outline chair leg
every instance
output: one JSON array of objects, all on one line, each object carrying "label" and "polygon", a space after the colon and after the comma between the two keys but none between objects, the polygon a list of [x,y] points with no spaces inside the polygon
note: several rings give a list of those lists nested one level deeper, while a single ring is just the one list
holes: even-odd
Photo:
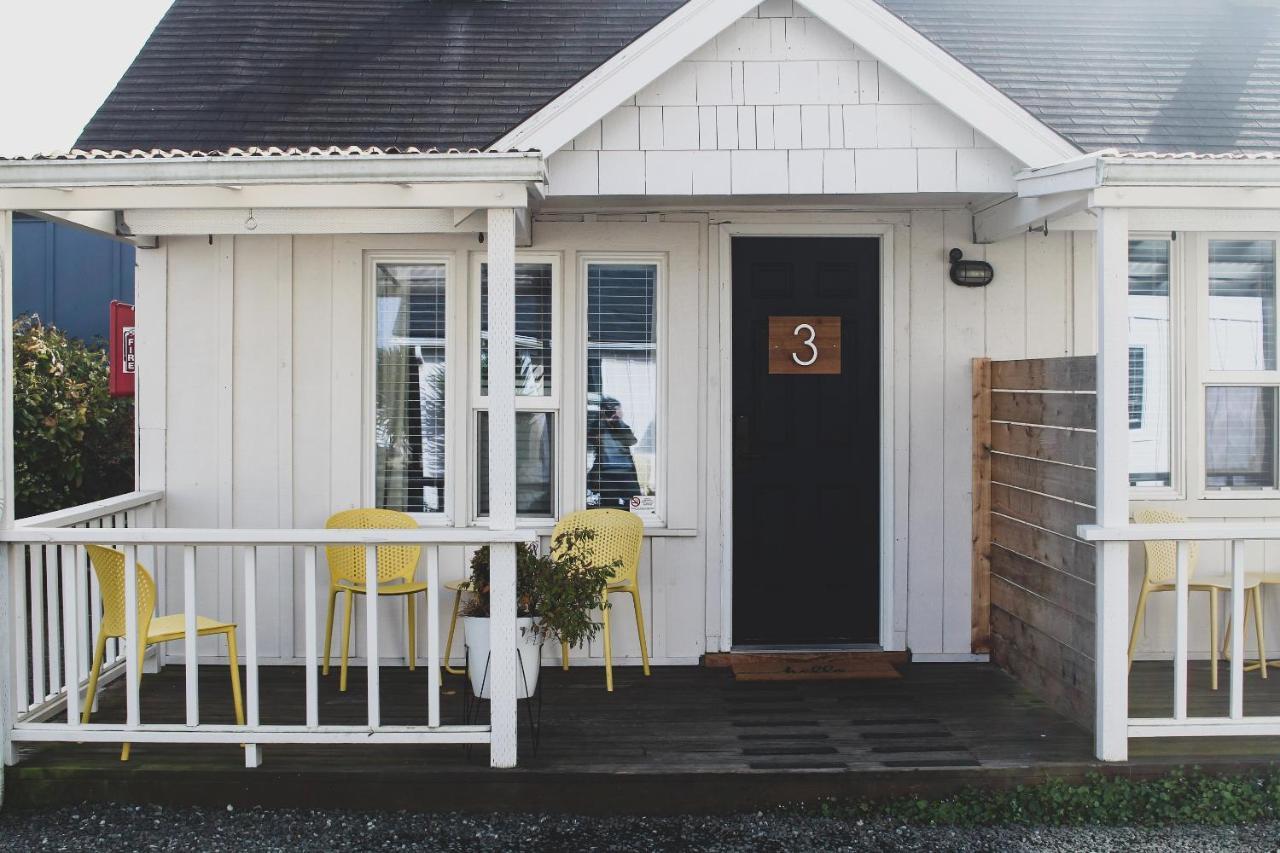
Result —
[{"label": "chair leg", "polygon": [[1218,690],[1218,668],[1220,652],[1219,647],[1218,614],[1219,602],[1216,590],[1210,589],[1208,593],[1210,597],[1210,642],[1209,646],[1211,675],[1211,690]]},{"label": "chair leg", "polygon": [[607,692],[613,692],[612,659],[610,620],[607,596],[606,592],[604,605],[602,612],[603,639]]},{"label": "chair leg", "polygon": [[1265,647],[1265,633],[1262,596],[1262,586],[1260,585],[1252,589],[1256,640],[1257,642],[1260,670],[1262,678],[1267,678],[1268,672],[1268,665]]},{"label": "chair leg", "polygon": [[229,666],[234,709],[237,725],[246,725],[238,662],[238,653],[236,631],[233,627],[226,634],[228,648]]},{"label": "chair leg", "polygon": [[453,675],[462,675],[466,672],[465,667],[459,668],[451,666],[451,652],[460,610],[460,603],[462,595],[461,589],[455,591],[455,595],[452,608],[450,624],[444,654],[444,668],[447,673]]},{"label": "chair leg", "polygon": [[339,591],[335,588],[331,587],[329,593],[327,612],[322,675],[328,675],[330,670],[330,665],[333,625],[335,613],[336,599]]},{"label": "chair leg", "polygon": [[354,594],[348,589],[346,593],[340,674],[340,691],[344,693],[347,689],[348,666],[350,643],[350,636],[352,624],[353,602]]},{"label": "chair leg", "polygon": [[[120,762],[125,762],[129,761],[131,750],[131,743],[125,741],[122,745],[120,757]],[[140,688],[144,672],[141,663],[145,656],[146,648],[145,643],[139,653],[138,682]]]},{"label": "chair leg", "polygon": [[1143,625],[1149,589],[1144,581],[1139,597],[1132,627],[1128,650],[1128,664],[1131,671],[1139,635]]},{"label": "chair leg", "polygon": [[630,593],[632,599],[642,656],[643,674],[647,676],[651,675],[647,645],[645,626],[638,588],[631,588]]},{"label": "chair leg", "polygon": [[88,724],[95,700],[101,668],[104,658],[107,638],[104,631],[100,630],[96,641],[93,661],[91,666],[81,719],[82,724]]},{"label": "chair leg", "polygon": [[405,596],[407,603],[407,647],[408,667],[411,672],[415,671],[417,651],[416,644],[416,603],[414,594]]}]

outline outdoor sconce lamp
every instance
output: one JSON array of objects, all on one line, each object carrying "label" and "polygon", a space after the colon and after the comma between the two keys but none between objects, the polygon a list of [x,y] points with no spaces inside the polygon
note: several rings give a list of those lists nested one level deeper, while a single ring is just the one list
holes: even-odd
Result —
[{"label": "outdoor sconce lamp", "polygon": [[958,248],[953,248],[949,254],[950,264],[950,280],[958,285],[968,287],[980,287],[988,285],[993,281],[994,275],[993,267],[987,261],[971,260],[964,260],[962,251]]}]

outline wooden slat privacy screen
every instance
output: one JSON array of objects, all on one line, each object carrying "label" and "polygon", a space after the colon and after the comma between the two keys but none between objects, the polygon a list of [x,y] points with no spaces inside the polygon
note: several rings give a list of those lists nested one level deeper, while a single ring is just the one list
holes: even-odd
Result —
[{"label": "wooden slat privacy screen", "polygon": [[1096,394],[1095,360],[1092,356],[1010,361],[973,360],[974,499],[973,512],[974,550],[973,651],[990,653],[993,660],[1056,709],[1092,729],[1094,714],[1094,547],[1075,537],[1076,526],[1094,521]]}]

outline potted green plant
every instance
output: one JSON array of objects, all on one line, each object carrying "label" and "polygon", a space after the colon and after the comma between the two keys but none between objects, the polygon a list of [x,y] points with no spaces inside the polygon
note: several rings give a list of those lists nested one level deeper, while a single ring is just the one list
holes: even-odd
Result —
[{"label": "potted green plant", "polygon": [[[523,674],[517,686],[518,698],[528,698],[536,689],[539,677],[542,645],[549,640],[575,648],[583,646],[597,635],[603,624],[592,617],[597,609],[609,606],[604,596],[605,587],[620,567],[620,561],[600,566],[593,559],[590,544],[595,532],[583,529],[570,529],[557,534],[548,552],[542,554],[536,545],[525,543],[517,544],[516,590],[517,608],[517,646]],[[469,675],[474,693],[483,700],[489,698],[492,679],[487,676],[490,647],[490,550],[487,546],[478,550],[471,560],[469,580],[471,595],[462,612]]]}]

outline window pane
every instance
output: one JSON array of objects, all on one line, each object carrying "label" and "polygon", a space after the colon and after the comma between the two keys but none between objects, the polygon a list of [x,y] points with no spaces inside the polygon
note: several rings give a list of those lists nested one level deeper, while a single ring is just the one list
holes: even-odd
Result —
[{"label": "window pane", "polygon": [[439,264],[378,264],[376,271],[376,343],[375,486],[377,507],[422,513],[444,512],[445,466],[445,267]]},{"label": "window pane", "polygon": [[1130,481],[1133,486],[1171,487],[1172,421],[1172,389],[1170,267],[1170,243],[1165,240],[1134,240],[1129,243],[1129,285],[1128,310],[1130,383],[1129,388],[1130,460]]},{"label": "window pane", "polygon": [[[545,263],[517,263],[516,268],[516,290],[515,393],[520,396],[550,396],[552,388],[552,265]],[[488,319],[487,264],[481,264],[481,396],[487,395],[488,370]]]},{"label": "window pane", "polygon": [[[551,517],[553,513],[554,487],[554,414],[546,412],[517,412],[516,417],[516,485],[517,515],[525,517]],[[480,411],[477,424],[478,471],[478,515],[487,516],[489,512],[489,473],[488,412]]]},{"label": "window pane", "polygon": [[1211,489],[1245,489],[1274,488],[1276,484],[1276,387],[1206,387],[1206,486]]},{"label": "window pane", "polygon": [[1210,240],[1209,245],[1209,322],[1208,361],[1210,370],[1229,371],[1272,370],[1276,368],[1276,293],[1275,244],[1271,241],[1231,240]]},{"label": "window pane", "polygon": [[651,511],[655,508],[656,482],[657,348],[656,333],[657,266],[650,264],[599,264],[587,265],[588,339],[587,362],[587,506],[624,508]]}]

